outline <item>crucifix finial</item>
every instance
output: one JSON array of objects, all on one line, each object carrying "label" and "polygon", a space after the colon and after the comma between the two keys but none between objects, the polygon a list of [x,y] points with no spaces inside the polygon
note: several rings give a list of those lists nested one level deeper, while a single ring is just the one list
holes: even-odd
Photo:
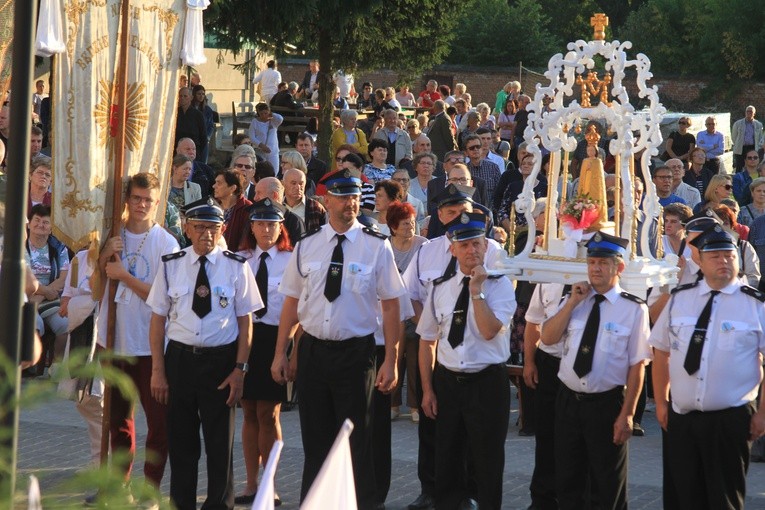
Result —
[{"label": "crucifix finial", "polygon": [[594,33],[593,40],[605,40],[605,27],[609,25],[609,20],[607,16],[603,13],[597,13],[593,16],[592,16],[590,21],[591,25],[594,29]]}]

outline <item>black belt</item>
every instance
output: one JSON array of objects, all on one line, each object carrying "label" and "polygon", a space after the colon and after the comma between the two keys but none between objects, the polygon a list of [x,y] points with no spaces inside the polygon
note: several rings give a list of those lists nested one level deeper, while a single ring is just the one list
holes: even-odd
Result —
[{"label": "black belt", "polygon": [[458,383],[462,384],[474,382],[488,374],[498,370],[505,370],[505,364],[496,364],[490,365],[483,369],[477,372],[459,372],[450,370],[439,363],[438,367],[444,371],[444,373],[455,379]]},{"label": "black belt", "polygon": [[561,385],[562,390],[566,391],[574,398],[578,401],[594,401],[615,396],[624,392],[624,387],[619,386],[607,391],[595,393],[582,393],[573,391],[564,384]]},{"label": "black belt", "polygon": [[209,354],[214,353],[218,353],[232,348],[232,346],[236,346],[236,340],[228,344],[219,346],[207,347],[192,346],[184,343],[172,340],[169,340],[168,347],[173,347],[197,355]]},{"label": "black belt", "polygon": [[320,339],[314,336],[304,332],[303,337],[304,339],[308,339],[319,345],[332,348],[347,348],[357,341],[370,341],[374,342],[374,335],[372,334],[361,337],[352,337],[347,339],[337,340],[328,340]]},{"label": "black belt", "polygon": [[537,352],[539,356],[546,360],[554,361],[560,363],[561,359],[561,358],[555,356],[541,349],[537,348]]}]

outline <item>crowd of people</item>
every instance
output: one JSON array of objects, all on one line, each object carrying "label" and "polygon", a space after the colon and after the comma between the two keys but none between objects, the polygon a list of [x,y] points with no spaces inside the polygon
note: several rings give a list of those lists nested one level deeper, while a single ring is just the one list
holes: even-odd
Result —
[{"label": "crowd of people", "polygon": [[[317,158],[315,129],[297,135],[290,145],[278,135],[282,117],[270,108],[316,96],[319,67],[313,60],[301,84],[283,83],[275,60],[254,77],[263,94],[248,132],[237,137],[229,164],[215,171],[207,163],[213,117],[198,75],[180,90],[174,155],[166,197],[156,176],[139,172],[126,183],[123,223],[96,256],[86,250],[75,253],[51,234],[52,166],[41,127],[31,129],[27,258],[37,282],[29,298],[39,302],[49,354],[41,366],[53,373],[69,348],[92,345],[91,360],[105,350],[108,308],[117,308],[113,365],[134,381],[147,422],[145,478],[159,488],[168,458],[171,466],[170,498],[179,510],[195,509],[201,428],[207,460],[206,508],[229,508],[254,501],[260,472],[275,441],[281,439],[280,411],[287,398],[286,382],[295,382],[305,459],[301,484],[301,500],[313,483],[345,417],[354,421],[351,449],[358,508],[383,508],[391,483],[391,420],[399,417],[404,402],[418,428],[418,474],[422,490],[408,508],[500,509],[511,396],[506,364],[523,364],[523,434],[536,436],[536,466],[530,487],[531,509],[581,509],[592,501],[605,508],[626,508],[627,440],[645,434],[640,422],[647,397],[653,398],[664,437],[664,495],[666,508],[743,508],[750,442],[765,432],[765,413],[756,407],[765,342],[765,295],[759,291],[765,248],[765,171],[762,128],[751,105],[733,127],[734,174],[721,166],[722,145],[712,117],[698,136],[689,135],[690,119],[681,118],[661,158],[651,162],[651,179],[663,209],[661,221],[651,217],[650,250],[678,256],[679,286],[637,297],[619,287],[628,241],[600,231],[587,242],[587,282],[533,285],[486,273],[531,235],[541,251],[546,207],[548,152],[538,162],[525,143],[529,100],[518,82],[508,82],[492,101],[474,106],[464,83],[451,88],[430,80],[416,98],[408,87],[375,89],[365,82],[357,95],[351,74],[336,73],[337,97],[376,114],[360,121],[358,110],[343,108],[331,137],[329,162]],[[128,483],[136,447],[134,404],[116,389],[108,409],[102,409],[102,383],[92,381],[80,391],[76,406],[88,423],[94,463],[99,458],[102,415],[110,413],[110,446]],[[596,144],[581,142],[573,154],[567,197],[589,189],[592,171],[604,185],[606,220],[613,220],[617,197],[606,127],[593,119],[586,128],[604,134]],[[511,210],[537,163],[543,168],[532,185],[536,199],[533,226]],[[232,472],[234,412],[241,404],[245,474]],[[0,156],[15,137],[8,131],[8,104],[0,108]],[[401,106],[428,108],[417,120],[401,116]],[[103,298],[109,279],[119,283],[114,301]],[[638,206],[647,182],[633,181]],[[247,480],[241,494],[234,494],[234,476]],[[166,216],[157,223],[156,212],[164,205]],[[510,230],[517,244],[507,245]]]}]

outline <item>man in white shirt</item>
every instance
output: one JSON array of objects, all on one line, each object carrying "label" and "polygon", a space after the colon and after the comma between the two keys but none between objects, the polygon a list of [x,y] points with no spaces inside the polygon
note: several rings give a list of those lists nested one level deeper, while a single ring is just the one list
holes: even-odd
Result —
[{"label": "man in white shirt", "polygon": [[281,74],[277,69],[277,64],[276,60],[268,60],[266,69],[262,70],[254,76],[252,81],[256,86],[259,82],[261,85],[261,97],[263,102],[270,105],[270,100],[278,91],[278,84],[282,81]]}]

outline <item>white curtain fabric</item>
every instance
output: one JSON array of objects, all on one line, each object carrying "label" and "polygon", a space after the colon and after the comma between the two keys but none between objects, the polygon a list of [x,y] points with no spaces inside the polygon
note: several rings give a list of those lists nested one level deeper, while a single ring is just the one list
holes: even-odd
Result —
[{"label": "white curtain fabric", "polygon": [[204,51],[203,12],[210,4],[210,0],[187,0],[186,13],[185,28],[181,53],[181,58],[183,65],[190,66],[195,66],[203,64],[207,62]]},{"label": "white curtain fabric", "polygon": [[39,12],[37,30],[35,45],[35,52],[37,56],[45,57],[49,57],[55,54],[59,54],[65,52],[65,43],[63,29],[62,4],[57,0],[41,0],[39,8]]}]

